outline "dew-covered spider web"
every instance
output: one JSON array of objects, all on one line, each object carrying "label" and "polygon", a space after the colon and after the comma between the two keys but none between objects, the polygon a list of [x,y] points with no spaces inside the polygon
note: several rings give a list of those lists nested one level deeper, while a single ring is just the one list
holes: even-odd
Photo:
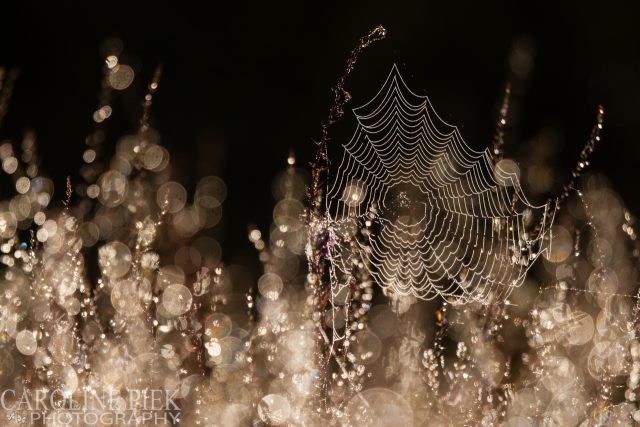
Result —
[{"label": "dew-covered spider web", "polygon": [[[382,88],[370,102],[354,110],[357,120],[357,128],[351,140],[343,145],[344,155],[326,194],[331,237],[332,295],[342,295],[348,286],[354,258],[367,269],[374,282],[388,292],[428,300],[438,296],[455,298],[458,302],[479,301],[485,303],[506,297],[513,288],[522,284],[527,270],[548,245],[549,216],[547,206],[533,206],[527,201],[516,175],[496,166],[489,149],[479,152],[472,149],[463,140],[457,127],[448,124],[439,117],[427,97],[417,95],[408,88],[394,65]],[[373,232],[366,245],[353,237],[353,230],[371,225]]]}]

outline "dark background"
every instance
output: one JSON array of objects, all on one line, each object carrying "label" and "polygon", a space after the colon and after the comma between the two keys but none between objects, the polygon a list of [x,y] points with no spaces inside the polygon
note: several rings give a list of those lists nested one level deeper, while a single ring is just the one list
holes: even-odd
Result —
[{"label": "dark background", "polygon": [[[202,175],[219,174],[226,180],[230,192],[225,206],[224,257],[229,263],[253,253],[246,237],[247,224],[254,221],[267,230],[274,202],[270,182],[284,166],[289,149],[295,149],[301,168],[308,164],[331,98],[330,88],[343,70],[346,58],[360,36],[379,23],[388,29],[388,38],[366,51],[347,86],[354,97],[353,107],[364,103],[378,90],[394,61],[414,91],[428,94],[442,118],[459,126],[468,143],[479,150],[491,142],[503,86],[510,75],[508,63],[514,40],[527,40],[536,50],[530,78],[519,86],[520,99],[507,142],[507,154],[518,154],[518,147],[548,127],[558,134],[554,167],[569,172],[593,125],[598,102],[606,107],[605,134],[592,159],[593,167],[607,174],[618,192],[637,215],[640,211],[637,183],[640,178],[640,15],[632,3],[568,1],[542,2],[424,1],[415,3],[359,1],[338,3],[301,1],[293,3],[258,2],[233,5],[229,2],[123,2],[110,0],[98,2],[5,2],[0,8],[0,63],[22,69],[11,107],[0,137],[18,140],[27,126],[37,131],[44,171],[53,177],[60,191],[65,176],[79,169],[85,136],[92,130],[91,115],[97,106],[103,62],[99,47],[107,37],[118,37],[125,43],[123,61],[136,69],[136,83],[114,100],[114,118],[106,130],[112,140],[136,129],[144,89],[157,63],[164,63],[164,73],[152,112],[152,123],[159,131],[175,165],[175,179],[192,187]],[[332,148],[349,135],[354,123],[350,110],[335,132]]]}]

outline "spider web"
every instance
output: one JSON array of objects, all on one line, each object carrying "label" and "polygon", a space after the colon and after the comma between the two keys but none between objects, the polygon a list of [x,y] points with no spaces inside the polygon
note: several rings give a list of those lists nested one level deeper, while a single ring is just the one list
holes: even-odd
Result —
[{"label": "spider web", "polygon": [[[514,287],[520,286],[530,265],[548,246],[546,237],[551,222],[545,206],[533,206],[527,201],[516,175],[496,166],[489,149],[479,152],[472,149],[464,142],[457,128],[446,123],[437,114],[427,97],[417,95],[408,88],[394,65],[382,88],[370,102],[354,110],[358,123],[354,136],[344,147],[343,159],[327,194],[329,228],[333,244],[330,249],[331,262],[332,302],[349,287],[354,258],[367,269],[375,282],[388,292],[428,300],[437,296],[452,297],[459,302],[478,301],[485,303],[506,297]],[[371,223],[372,213],[375,213],[375,231],[367,244],[357,241],[354,246],[353,231]],[[533,236],[531,230],[538,219],[542,226]]]}]

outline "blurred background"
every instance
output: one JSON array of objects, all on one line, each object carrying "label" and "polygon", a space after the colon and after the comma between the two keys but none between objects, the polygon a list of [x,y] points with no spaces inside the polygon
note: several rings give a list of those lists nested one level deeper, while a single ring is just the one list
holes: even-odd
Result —
[{"label": "blurred background", "polygon": [[[635,215],[640,213],[637,185],[640,176],[640,35],[638,8],[622,2],[493,2],[461,1],[380,2],[369,1],[230,4],[235,2],[145,2],[109,0],[97,3],[63,1],[2,5],[0,32],[0,64],[21,69],[0,139],[20,140],[26,128],[35,130],[43,160],[41,169],[53,179],[60,199],[66,175],[74,177],[82,163],[85,137],[91,132],[103,74],[105,46],[121,45],[120,60],[133,68],[136,77],[128,90],[117,93],[112,103],[114,117],[106,127],[107,145],[137,128],[144,92],[157,64],[164,63],[164,73],[153,105],[151,123],[172,155],[172,178],[192,190],[203,175],[218,175],[226,181],[228,192],[222,223],[214,230],[224,249],[223,258],[227,263],[250,265],[258,271],[256,252],[247,238],[248,223],[267,231],[272,218],[274,178],[285,168],[290,150],[294,150],[299,168],[307,169],[331,99],[330,88],[345,68],[345,60],[359,38],[378,23],[387,27],[388,37],[365,52],[346,86],[353,97],[351,108],[365,103],[375,94],[395,62],[412,90],[428,96],[443,119],[458,126],[467,142],[478,150],[490,145],[505,82],[513,84],[512,107],[504,152],[520,164],[522,180],[534,200],[541,201],[559,192],[594,124],[597,104],[605,106],[605,128],[603,140],[592,157],[593,168],[605,173]],[[347,141],[356,124],[350,109],[333,131],[330,156],[335,163],[341,158],[340,143]]]}]

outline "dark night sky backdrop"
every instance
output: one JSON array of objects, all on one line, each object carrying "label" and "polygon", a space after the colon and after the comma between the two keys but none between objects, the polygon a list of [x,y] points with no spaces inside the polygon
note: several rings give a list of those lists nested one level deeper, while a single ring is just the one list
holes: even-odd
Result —
[{"label": "dark night sky backdrop", "polygon": [[[640,16],[632,3],[568,1],[540,2],[423,1],[414,3],[358,1],[338,3],[300,1],[286,5],[271,1],[231,5],[227,2],[121,2],[116,0],[97,2],[56,1],[2,6],[0,25],[0,64],[20,66],[22,72],[1,138],[19,138],[26,126],[37,131],[44,160],[43,169],[59,183],[81,165],[82,142],[92,127],[91,115],[97,105],[102,63],[100,43],[114,35],[125,42],[125,62],[137,64],[136,85],[115,100],[116,117],[107,129],[112,139],[135,129],[144,88],[157,63],[164,62],[165,70],[153,110],[153,122],[176,163],[176,180],[192,186],[201,175],[220,174],[228,184],[229,196],[225,205],[225,257],[229,262],[252,253],[246,238],[246,224],[256,221],[264,230],[270,222],[272,205],[271,181],[284,166],[289,148],[294,148],[303,167],[309,160],[330,100],[330,87],[344,68],[345,59],[358,38],[378,23],[388,28],[388,39],[366,51],[348,85],[356,107],[373,96],[395,61],[412,89],[428,95],[443,119],[460,127],[464,137],[474,148],[484,148],[492,137],[500,93],[507,77],[507,61],[514,38],[529,35],[536,43],[535,65],[523,100],[519,129],[508,138],[507,154],[545,127],[552,126],[562,135],[557,164],[569,171],[591,130],[598,102],[606,107],[604,140],[593,157],[593,167],[609,175],[615,187],[636,214],[640,214],[637,183],[640,178]],[[334,147],[354,128],[350,110],[335,134]]]}]

